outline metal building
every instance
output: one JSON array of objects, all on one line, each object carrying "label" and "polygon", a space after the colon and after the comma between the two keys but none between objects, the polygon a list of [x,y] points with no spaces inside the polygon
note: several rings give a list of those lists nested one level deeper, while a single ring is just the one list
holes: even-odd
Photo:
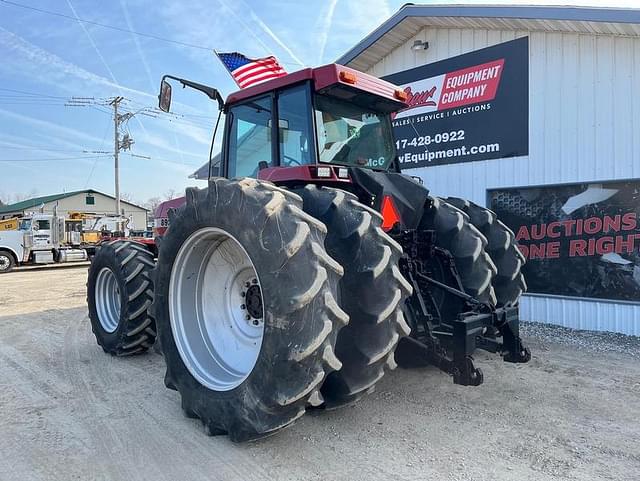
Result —
[{"label": "metal building", "polygon": [[[42,212],[52,214],[55,210],[61,217],[68,217],[70,212],[76,212],[100,215],[109,215],[115,212],[115,197],[91,189],[37,197],[25,200],[12,204],[0,206],[0,220],[15,217],[21,217],[34,212]],[[147,209],[129,202],[121,201],[122,215],[130,219],[129,229],[143,230],[147,229]]]},{"label": "metal building", "polygon": [[[506,213],[508,223],[528,250],[527,277],[531,292],[522,299],[521,312],[523,319],[555,323],[574,328],[612,331],[640,335],[640,90],[640,10],[593,8],[510,6],[445,6],[408,4],[336,61],[405,86],[410,95],[411,109],[394,120],[404,167],[410,174],[420,176],[435,195],[464,197]],[[462,145],[461,137],[475,137],[472,146]]]}]

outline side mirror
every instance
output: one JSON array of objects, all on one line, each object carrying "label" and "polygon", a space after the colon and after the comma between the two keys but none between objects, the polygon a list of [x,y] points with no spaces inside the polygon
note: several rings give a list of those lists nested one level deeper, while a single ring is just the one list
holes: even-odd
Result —
[{"label": "side mirror", "polygon": [[159,101],[159,109],[167,114],[169,112],[171,103],[172,89],[171,85],[163,78],[161,82],[160,92],[158,97]]}]

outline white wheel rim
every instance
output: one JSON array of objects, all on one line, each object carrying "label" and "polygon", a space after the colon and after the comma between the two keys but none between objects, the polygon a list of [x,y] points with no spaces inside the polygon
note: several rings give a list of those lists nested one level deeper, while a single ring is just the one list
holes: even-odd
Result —
[{"label": "white wheel rim", "polygon": [[121,301],[120,300],[120,292],[116,277],[110,268],[105,267],[100,270],[97,277],[95,291],[96,311],[101,325],[104,330],[109,333],[113,333],[117,329],[120,318]]},{"label": "white wheel rim", "polygon": [[171,273],[169,292],[169,315],[174,340],[182,360],[189,371],[201,384],[214,391],[228,391],[240,385],[249,375],[257,362],[264,334],[264,312],[261,301],[262,293],[258,277],[253,263],[241,244],[230,234],[222,229],[210,227],[198,230],[187,239],[178,252]]},{"label": "white wheel rim", "polygon": [[8,270],[11,265],[11,261],[9,257],[5,254],[0,254],[0,271]]}]

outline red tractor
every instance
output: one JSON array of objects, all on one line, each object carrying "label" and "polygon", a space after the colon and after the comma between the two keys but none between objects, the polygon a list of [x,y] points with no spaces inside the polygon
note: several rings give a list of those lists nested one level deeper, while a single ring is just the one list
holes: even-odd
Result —
[{"label": "red tractor", "polygon": [[185,415],[201,419],[208,434],[228,434],[233,441],[256,439],[291,424],[311,406],[331,408],[348,404],[370,392],[389,368],[432,364],[450,374],[456,384],[478,386],[484,378],[471,357],[476,347],[500,354],[508,362],[527,362],[531,356],[519,338],[518,301],[526,286],[520,270],[524,262],[510,230],[490,211],[463,200],[434,198],[420,181],[399,171],[390,115],[406,106],[404,92],[394,85],[342,66],[334,64],[302,70],[234,93],[224,102],[216,89],[167,75],[161,85],[160,108],[169,111],[172,79],[209,95],[226,115],[221,161],[211,164],[208,188],[187,188],[185,205],[170,212],[167,233],[158,239],[157,262],[147,249],[129,241],[115,241],[101,248],[90,266],[88,288],[89,317],[98,342],[106,352],[116,355],[140,354],[158,342],[166,363],[165,386],[180,392]]}]

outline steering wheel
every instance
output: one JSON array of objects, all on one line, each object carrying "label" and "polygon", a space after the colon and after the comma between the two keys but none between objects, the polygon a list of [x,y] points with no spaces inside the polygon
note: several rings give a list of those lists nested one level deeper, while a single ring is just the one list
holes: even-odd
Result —
[{"label": "steering wheel", "polygon": [[294,163],[301,166],[303,165],[301,162],[296,159],[291,157],[284,154],[282,154],[282,157],[285,159],[289,160],[289,163],[285,165],[289,166],[293,163]]}]

